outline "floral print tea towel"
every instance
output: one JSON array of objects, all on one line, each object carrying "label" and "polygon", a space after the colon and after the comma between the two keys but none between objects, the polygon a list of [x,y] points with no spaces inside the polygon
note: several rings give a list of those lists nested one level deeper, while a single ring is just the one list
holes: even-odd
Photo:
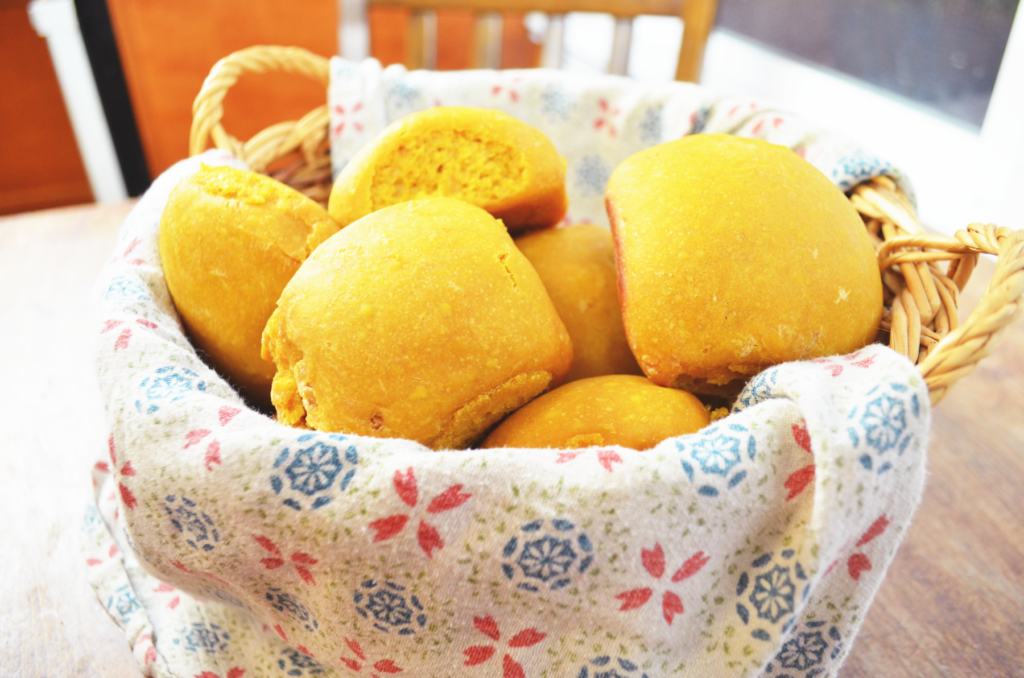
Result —
[{"label": "floral print tea towel", "polygon": [[566,182],[570,205],[567,223],[588,222],[608,227],[604,203],[605,188],[612,171],[626,158],[647,147],[697,133],[725,133],[762,139],[794,149],[845,191],[880,174],[892,177],[913,201],[913,190],[903,172],[840,133],[821,129],[787,113],[757,101],[723,97],[690,82],[641,83],[617,76],[589,76],[553,70],[408,71],[400,64],[383,68],[373,58],[358,63],[335,57],[331,62],[329,101],[331,156],[335,175],[363,147],[388,125],[409,114],[437,106],[469,106],[501,110],[528,123],[547,135],[567,162]]},{"label": "floral print tea towel", "polygon": [[234,161],[213,151],[175,165],[156,181],[123,225],[114,257],[101,274],[96,291],[97,371],[110,431],[106,459],[95,466],[96,503],[86,515],[84,546],[91,583],[148,675],[209,678],[406,675],[427,678],[655,678],[678,676],[817,678],[838,671],[921,496],[930,416],[927,388],[913,364],[883,346],[870,346],[852,355],[774,366],[751,381],[729,416],[690,436],[668,439],[646,453],[620,448],[431,451],[416,443],[292,429],[250,409],[194,351],[181,328],[163,278],[157,242],[159,218],[170,189],[199,165]]}]

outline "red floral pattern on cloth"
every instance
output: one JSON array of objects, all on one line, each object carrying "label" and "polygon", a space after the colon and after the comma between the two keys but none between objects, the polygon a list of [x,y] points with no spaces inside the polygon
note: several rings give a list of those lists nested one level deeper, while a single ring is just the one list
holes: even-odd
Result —
[{"label": "red floral pattern on cloth", "polygon": [[869,368],[874,362],[874,356],[862,357],[860,351],[838,358],[821,358],[811,361],[814,363],[823,365],[831,374],[834,378],[840,376],[843,372],[844,367],[850,366],[863,369]]},{"label": "red floral pattern on cloth", "polygon": [[[498,625],[490,615],[483,617],[473,617],[473,623],[477,630],[487,636],[498,645],[477,645],[466,648],[462,653],[466,656],[463,666],[476,666],[485,663],[497,653],[500,645],[501,635]],[[526,674],[521,664],[509,653],[512,649],[533,647],[545,639],[548,635],[532,627],[520,631],[507,640],[505,645],[508,649],[502,656],[502,678],[525,678]]]},{"label": "red floral pattern on cloth", "polygon": [[[786,498],[786,502],[791,501],[800,495],[814,479],[816,466],[812,463],[792,473],[786,480],[784,485],[789,492]],[[810,438],[805,423],[791,425],[794,440],[799,447],[809,454],[813,454],[810,443]]]},{"label": "red floral pattern on cloth", "polygon": [[[623,459],[619,452],[613,449],[599,449],[594,452],[597,461],[600,466],[610,473],[614,470],[614,465],[623,463]],[[560,464],[567,463],[588,452],[585,450],[571,450],[557,452],[557,458],[555,463]]]},{"label": "red floral pattern on cloth", "polygon": [[308,567],[316,565],[318,561],[307,554],[302,552],[296,552],[291,554],[286,561],[280,549],[267,537],[252,535],[254,540],[266,551],[275,556],[261,559],[261,563],[267,570],[274,570],[284,566],[288,561],[292,564],[302,580],[309,585],[315,585],[316,581]]},{"label": "red floral pattern on cloth", "polygon": [[[462,484],[449,486],[445,491],[431,499],[426,508],[426,515],[437,514],[457,508],[467,501],[473,495],[462,492]],[[369,528],[375,531],[374,542],[385,541],[399,534],[410,520],[410,514],[393,514],[369,523]],[[419,497],[416,478],[411,467],[404,473],[396,471],[394,477],[395,490],[402,502],[415,510]],[[416,532],[418,544],[429,559],[434,550],[444,548],[444,543],[438,530],[431,524],[421,519]]]},{"label": "red floral pattern on cloth", "polygon": [[[656,543],[653,549],[641,549],[641,560],[644,568],[651,577],[659,581],[665,571],[665,558],[661,543]],[[622,602],[619,611],[628,611],[643,607],[651,599],[655,592],[651,587],[645,587],[626,591],[614,597]],[[709,562],[709,558],[702,552],[698,552],[683,563],[670,579],[673,584],[684,581],[697,573]],[[676,615],[685,612],[681,597],[673,590],[665,589],[662,594],[661,607],[665,623],[671,625]]]},{"label": "red floral pattern on cloth", "polygon": [[331,132],[333,137],[339,137],[344,133],[347,126],[358,133],[363,131],[363,125],[359,120],[359,115],[363,107],[362,102],[357,102],[349,106],[347,110],[345,106],[337,105],[333,106],[331,110],[335,120],[331,127]]},{"label": "red floral pattern on cloth", "polygon": [[622,112],[620,108],[613,109],[606,99],[598,99],[599,116],[595,120],[593,124],[593,128],[598,131],[603,131],[613,138],[618,135],[617,122]]},{"label": "red floral pattern on cloth", "polygon": [[343,656],[340,661],[350,670],[357,673],[362,673],[365,667],[371,678],[381,678],[382,673],[388,675],[400,673],[404,670],[391,659],[380,659],[371,663],[358,641],[345,637],[345,643],[351,652],[355,655],[356,659],[347,658]]}]

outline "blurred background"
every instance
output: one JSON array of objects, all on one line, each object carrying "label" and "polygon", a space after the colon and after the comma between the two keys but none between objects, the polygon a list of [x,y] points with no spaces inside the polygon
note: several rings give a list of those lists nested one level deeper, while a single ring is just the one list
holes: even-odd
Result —
[{"label": "blurred background", "polygon": [[[923,223],[949,234],[975,220],[1024,229],[1024,210],[1011,197],[1024,175],[1024,21],[1016,20],[1018,0],[720,0],[706,49],[700,83],[723,93],[759,98],[823,125],[843,131],[905,171],[917,189]],[[256,44],[298,45],[324,56],[367,52],[385,63],[422,64],[421,45],[407,30],[408,9],[364,5],[361,0],[305,0],[300,4],[265,0],[0,0],[0,122],[5,133],[0,146],[0,215],[139,195],[160,172],[187,155],[192,103],[214,61],[236,50]],[[297,118],[326,101],[323,87],[293,75],[269,74],[243,78],[226,99],[225,128],[242,140],[273,123]],[[679,17],[642,16],[633,23],[625,73],[641,81],[673,80],[684,28]],[[559,24],[562,68],[582,72],[605,72],[612,62],[617,24],[611,15],[571,13]],[[505,69],[537,66],[543,57],[540,43],[553,27],[549,16],[533,12],[503,15],[501,36],[488,58]],[[469,68],[481,62],[474,50],[474,17],[469,11],[451,10],[436,13],[436,40],[428,64],[442,70]]]}]

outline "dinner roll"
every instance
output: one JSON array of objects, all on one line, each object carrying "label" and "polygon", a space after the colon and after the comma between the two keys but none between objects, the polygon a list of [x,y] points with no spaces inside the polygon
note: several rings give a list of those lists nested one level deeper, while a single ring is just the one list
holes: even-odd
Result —
[{"label": "dinner roll", "polygon": [[644,377],[631,375],[608,375],[580,380],[566,384],[536,399],[510,416],[488,436],[482,446],[486,448],[503,447],[530,448],[573,448],[614,445],[640,450],[650,449],[666,438],[693,433],[708,425],[710,416],[698,398],[684,391],[657,386]]},{"label": "dinner roll", "polygon": [[609,231],[592,224],[576,224],[527,234],[516,239],[516,245],[537,271],[566,327],[573,344],[573,363],[566,381],[608,374],[642,374],[626,340],[618,297],[613,241]]},{"label": "dinner roll", "polygon": [[567,203],[564,181],[564,162],[549,139],[536,129],[501,111],[461,107],[438,107],[407,116],[389,126],[347,163],[335,181],[329,200],[329,213],[343,227],[374,211],[406,201],[431,197],[455,197],[482,208],[503,222],[510,232],[547,227],[559,222],[565,214]]},{"label": "dinner roll", "polygon": [[775,363],[852,352],[875,339],[882,312],[882,284],[874,250],[860,217],[843,193],[812,165],[787,148],[758,140],[718,134],[690,136],[646,149],[630,157],[615,170],[607,187],[606,202],[616,246],[624,324],[630,345],[645,374],[655,383],[705,393],[734,396],[750,376]]},{"label": "dinner roll", "polygon": [[181,181],[171,193],[160,220],[159,249],[168,289],[192,342],[213,367],[234,383],[251,403],[264,408],[270,405],[270,389],[275,369],[261,358],[261,334],[283,288],[311,251],[339,229],[323,207],[293,189],[265,175],[224,166],[214,167],[203,165],[199,171]]},{"label": "dinner roll", "polygon": [[497,421],[563,379],[573,359],[570,339],[535,271],[515,247],[503,225],[481,209],[448,197],[402,203],[370,214],[327,240],[303,265],[284,291],[263,335],[263,356],[278,366],[271,395],[281,423],[326,431],[412,439],[434,448],[462,448],[478,440]]}]

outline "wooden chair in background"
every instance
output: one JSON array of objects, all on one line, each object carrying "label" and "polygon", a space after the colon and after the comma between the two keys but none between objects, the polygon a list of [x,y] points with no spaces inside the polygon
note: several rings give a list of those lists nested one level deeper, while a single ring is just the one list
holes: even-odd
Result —
[{"label": "wooden chair in background", "polygon": [[[715,18],[718,0],[341,0],[339,7],[343,16],[340,31],[343,55],[359,58],[367,54],[366,45],[360,36],[360,29],[366,25],[366,8],[402,8],[410,11],[405,64],[410,68],[436,68],[438,47],[437,10],[466,10],[475,14],[474,44],[472,66],[478,68],[500,68],[502,64],[501,45],[503,13],[545,12],[549,17],[547,33],[537,66],[558,68],[563,64],[565,15],[570,12],[594,12],[610,14],[615,18],[615,31],[608,72],[624,76],[627,70],[633,19],[640,15],[675,16],[683,20],[684,32],[676,69],[676,80],[695,82],[699,80],[706,43]],[[375,56],[375,45],[369,45],[368,53]]]},{"label": "wooden chair in background", "polygon": [[[617,17],[609,72],[626,74],[633,17],[643,14],[681,17],[685,27],[676,73],[677,80],[698,80],[704,49],[716,13],[716,0],[305,0],[301,4],[264,0],[177,0],[173,3],[105,0],[106,5],[130,100],[128,115],[134,116],[148,171],[138,178],[144,183],[187,155],[193,102],[212,65],[220,58],[254,44],[298,45],[324,57],[340,52],[355,59],[373,55],[385,65],[401,62],[412,68],[458,69],[475,67],[516,68],[536,66],[559,67],[563,62],[565,13],[579,11],[607,13]],[[17,137],[30,143],[9,145],[21,159],[9,162],[7,175],[0,174],[0,211],[12,211],[89,200],[90,190],[80,161],[65,151],[73,145],[65,113],[52,105],[59,93],[50,78],[47,115],[25,115],[26,127]],[[277,72],[244,79],[233,88],[223,124],[241,138],[249,138],[276,121],[296,119],[324,102],[325,90],[320,82]],[[49,69],[42,40],[32,35],[25,12],[26,0],[0,1],[0,8],[17,15],[20,42],[9,42],[24,54],[34,48],[39,68],[30,70],[25,59],[13,59],[0,71],[35,82]],[[522,16],[529,11],[545,12],[550,19],[543,49],[529,40]],[[36,139],[53,139],[62,151],[45,152]],[[30,109],[24,96],[5,108],[17,112]],[[63,118],[60,125],[48,123],[50,114]]]}]

